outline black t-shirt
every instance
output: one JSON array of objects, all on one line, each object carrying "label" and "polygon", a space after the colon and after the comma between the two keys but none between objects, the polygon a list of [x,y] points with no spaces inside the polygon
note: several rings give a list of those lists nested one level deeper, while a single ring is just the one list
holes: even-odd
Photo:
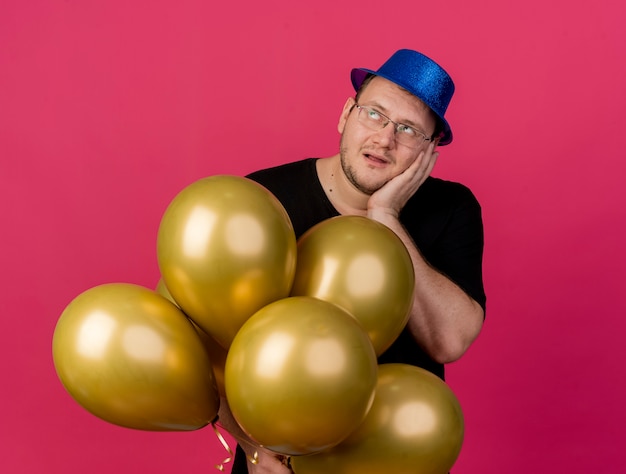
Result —
[{"label": "black t-shirt", "polygon": [[[429,264],[445,275],[457,284],[484,308],[486,300],[482,280],[483,229],[480,205],[469,189],[461,184],[429,177],[409,200],[400,214],[400,220]],[[340,215],[327,197],[317,175],[316,159],[311,158],[251,173],[247,177],[263,185],[279,199],[289,215],[298,238],[310,228],[322,221]],[[406,363],[424,368],[444,378],[444,365],[435,362],[426,354],[405,329],[392,345],[379,358],[379,363]]]},{"label": "black t-shirt", "polygon": [[[480,205],[470,190],[461,184],[429,177],[407,203],[400,215],[400,220],[429,264],[448,277],[458,285],[485,309],[486,300],[482,278],[483,229]],[[277,197],[289,215],[298,238],[310,228],[322,221],[339,215],[327,197],[317,175],[316,159],[310,158],[304,160],[254,172],[247,177],[263,185]],[[396,340],[378,359],[379,363],[404,363],[421,367],[444,379],[444,366],[434,361],[426,354],[405,329]],[[238,474],[247,473],[245,452],[238,445],[232,472]]]}]

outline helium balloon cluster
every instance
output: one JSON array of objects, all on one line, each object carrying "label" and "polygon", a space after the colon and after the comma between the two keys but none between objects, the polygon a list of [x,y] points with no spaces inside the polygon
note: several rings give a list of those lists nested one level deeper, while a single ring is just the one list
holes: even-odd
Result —
[{"label": "helium balloon cluster", "polygon": [[377,359],[395,340],[407,323],[413,299],[414,276],[410,256],[400,239],[386,226],[361,216],[340,216],[318,223],[296,241],[291,221],[282,205],[266,188],[246,178],[222,175],[203,178],[182,190],[167,207],[158,230],[156,255],[161,275],[155,290],[125,283],[109,283],[89,289],[71,301],[59,318],[53,337],[54,365],[62,383],[76,401],[97,417],[120,426],[144,430],[178,431],[198,429],[216,420],[221,398],[226,400],[238,427],[257,445],[292,458],[293,469],[299,474],[318,472],[384,472],[391,465],[399,472],[445,473],[456,460],[463,439],[463,419],[457,400],[444,382],[426,371],[402,364],[378,365]]},{"label": "helium balloon cluster", "polygon": [[101,419],[120,426],[148,431],[184,431],[202,428],[216,419],[220,402],[220,394],[224,395],[224,371],[227,349],[239,326],[258,309],[277,299],[288,296],[295,270],[296,242],[288,216],[276,198],[263,187],[247,179],[233,176],[214,176],[197,181],[181,191],[165,210],[157,237],[157,259],[162,275],[155,290],[127,283],[108,283],[86,290],[69,303],[61,315],[54,330],[52,349],[55,368],[64,387],[79,404]]}]

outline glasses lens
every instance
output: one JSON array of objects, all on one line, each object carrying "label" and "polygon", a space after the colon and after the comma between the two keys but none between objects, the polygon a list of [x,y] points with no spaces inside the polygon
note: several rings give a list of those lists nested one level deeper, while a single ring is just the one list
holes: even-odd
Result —
[{"label": "glasses lens", "polygon": [[359,122],[363,124],[369,128],[373,130],[378,130],[382,129],[386,125],[387,121],[381,114],[374,110],[366,107],[358,106],[358,116]]},{"label": "glasses lens", "polygon": [[402,145],[409,147],[418,147],[423,143],[426,137],[421,133],[411,127],[401,124],[396,124],[376,110],[367,107],[357,106],[358,110],[358,119],[360,123],[373,130],[380,130],[390,123],[392,123],[395,129],[395,140]]},{"label": "glasses lens", "polygon": [[396,132],[395,137],[397,142],[402,144],[408,147],[417,147],[423,143],[424,137],[421,133],[414,129],[405,125],[399,124],[396,128]]}]

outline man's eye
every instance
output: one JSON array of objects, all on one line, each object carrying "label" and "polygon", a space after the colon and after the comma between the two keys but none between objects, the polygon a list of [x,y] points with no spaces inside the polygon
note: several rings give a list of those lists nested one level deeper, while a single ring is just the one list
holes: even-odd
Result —
[{"label": "man's eye", "polygon": [[368,118],[372,119],[373,120],[381,120],[382,117],[381,116],[377,111],[370,109],[368,109]]},{"label": "man's eye", "polygon": [[400,124],[398,126],[398,132],[409,135],[414,136],[415,136],[417,132],[412,128],[408,126]]}]

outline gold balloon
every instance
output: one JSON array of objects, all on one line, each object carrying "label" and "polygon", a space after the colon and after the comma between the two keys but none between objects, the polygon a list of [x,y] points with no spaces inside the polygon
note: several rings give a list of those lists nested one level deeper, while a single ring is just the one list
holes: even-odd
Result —
[{"label": "gold balloon", "polygon": [[336,305],[309,297],[292,297],[277,301],[261,309],[244,324],[232,343],[226,362],[226,394],[233,416],[247,435],[265,448],[284,454],[307,454],[331,447],[346,437],[363,419],[372,403],[377,374],[377,365],[375,353],[367,335],[356,319]]},{"label": "gold balloon", "polygon": [[298,241],[297,267],[291,294],[311,296],[334,303],[344,308],[359,320],[369,334],[377,355],[381,355],[397,338],[407,322],[412,305],[415,278],[412,263],[406,247],[395,233],[382,224],[362,216],[338,216],[321,222],[302,235]]},{"label": "gold balloon", "polygon": [[94,415],[108,422],[125,427],[151,431],[186,431],[201,428],[215,419],[219,406],[219,398],[208,355],[191,323],[177,307],[156,292],[136,285],[121,283],[111,283],[92,288],[78,295],[63,311],[54,330],[52,347],[55,368],[63,385],[77,402]]},{"label": "gold balloon", "polygon": [[[198,326],[193,320],[189,319],[208,353],[212,366],[214,376],[220,396],[225,397],[225,389],[224,374],[227,351],[217,341]],[[160,278],[156,287],[156,291],[173,303],[178,306],[171,295],[162,278]]]},{"label": "gold balloon", "polygon": [[446,474],[459,456],[464,436],[464,423],[461,408],[451,389],[438,377],[420,368],[403,364],[384,364],[379,366],[379,374],[374,403],[363,423],[343,442],[329,450],[314,455],[291,458],[295,474],[316,474],[321,473],[346,474],[378,474],[385,472],[404,474]]},{"label": "gold balloon", "polygon": [[158,231],[157,246],[158,261],[163,279],[173,298],[189,317],[227,349],[239,328],[255,312],[269,303],[288,296],[293,281],[297,253],[295,236],[290,219],[279,201],[265,188],[249,179],[235,176],[220,175],[204,178],[183,189],[172,201],[164,214]]}]

